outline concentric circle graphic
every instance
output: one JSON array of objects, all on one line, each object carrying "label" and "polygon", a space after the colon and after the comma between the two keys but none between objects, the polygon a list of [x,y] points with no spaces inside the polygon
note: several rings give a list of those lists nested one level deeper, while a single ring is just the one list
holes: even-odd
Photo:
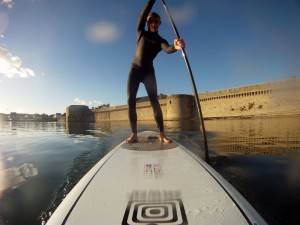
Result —
[{"label": "concentric circle graphic", "polygon": [[141,225],[152,224],[161,225],[159,224],[168,225],[188,225],[187,220],[182,201],[177,199],[178,200],[170,200],[162,202],[147,202],[133,201],[129,201],[125,212],[123,220],[122,225]]}]

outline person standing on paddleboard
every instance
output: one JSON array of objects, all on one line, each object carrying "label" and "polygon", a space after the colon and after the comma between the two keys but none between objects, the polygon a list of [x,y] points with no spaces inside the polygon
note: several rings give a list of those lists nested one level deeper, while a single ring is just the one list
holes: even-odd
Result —
[{"label": "person standing on paddleboard", "polygon": [[[135,56],[130,69],[127,85],[128,109],[129,119],[132,132],[131,136],[124,142],[128,144],[136,142],[138,140],[137,135],[137,122],[136,101],[136,97],[140,83],[143,83],[146,89],[153,111],[156,122],[160,132],[160,141],[168,143],[172,141],[164,134],[163,114],[158,100],[156,79],[153,64],[153,60],[161,50],[167,53],[173,53],[185,47],[184,39],[175,39],[173,45],[169,45],[167,41],[160,36],[158,32],[161,22],[160,16],[154,12],[150,12],[156,0],[149,0],[139,17],[137,29],[137,40]],[[148,30],[144,29],[147,24]]]}]

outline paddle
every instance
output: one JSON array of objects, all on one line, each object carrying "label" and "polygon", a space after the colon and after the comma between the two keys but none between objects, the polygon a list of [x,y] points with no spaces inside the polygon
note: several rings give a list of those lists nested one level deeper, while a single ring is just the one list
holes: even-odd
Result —
[{"label": "paddle", "polygon": [[[196,103],[198,112],[199,118],[201,124],[200,127],[202,131],[203,135],[205,155],[206,162],[209,163],[209,155],[207,141],[205,127],[201,108],[198,94],[194,79],[189,62],[184,48],[181,48],[182,54],[190,77],[193,89]],[[180,37],[179,33],[172,18],[168,8],[164,0],[162,0],[162,2],[166,12],[174,31],[176,35],[177,39],[181,38]]]}]

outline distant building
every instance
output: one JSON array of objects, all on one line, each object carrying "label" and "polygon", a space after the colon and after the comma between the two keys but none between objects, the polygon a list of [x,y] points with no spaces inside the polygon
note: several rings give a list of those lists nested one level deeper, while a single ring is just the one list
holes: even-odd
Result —
[{"label": "distant building", "polygon": [[0,113],[0,121],[4,121],[8,120],[8,115],[3,113]]},{"label": "distant building", "polygon": [[11,112],[10,114],[6,114],[0,113],[0,121],[43,121],[50,122],[61,121],[61,113],[57,113],[49,116],[50,115],[44,114],[25,114],[21,113]]},{"label": "distant building", "polygon": [[53,115],[53,119],[58,120],[56,121],[60,121],[62,116],[62,114],[60,113],[56,113],[54,114]]}]

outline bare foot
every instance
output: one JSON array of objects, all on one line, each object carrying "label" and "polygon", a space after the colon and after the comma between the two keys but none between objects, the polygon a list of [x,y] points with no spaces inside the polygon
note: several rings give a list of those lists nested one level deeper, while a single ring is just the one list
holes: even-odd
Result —
[{"label": "bare foot", "polygon": [[132,133],[130,137],[129,138],[125,140],[125,144],[137,143],[136,142],[138,141],[137,134],[138,133]]},{"label": "bare foot", "polygon": [[170,143],[173,141],[171,139],[166,136],[165,135],[164,133],[160,133],[160,138],[161,142],[166,143]]}]

